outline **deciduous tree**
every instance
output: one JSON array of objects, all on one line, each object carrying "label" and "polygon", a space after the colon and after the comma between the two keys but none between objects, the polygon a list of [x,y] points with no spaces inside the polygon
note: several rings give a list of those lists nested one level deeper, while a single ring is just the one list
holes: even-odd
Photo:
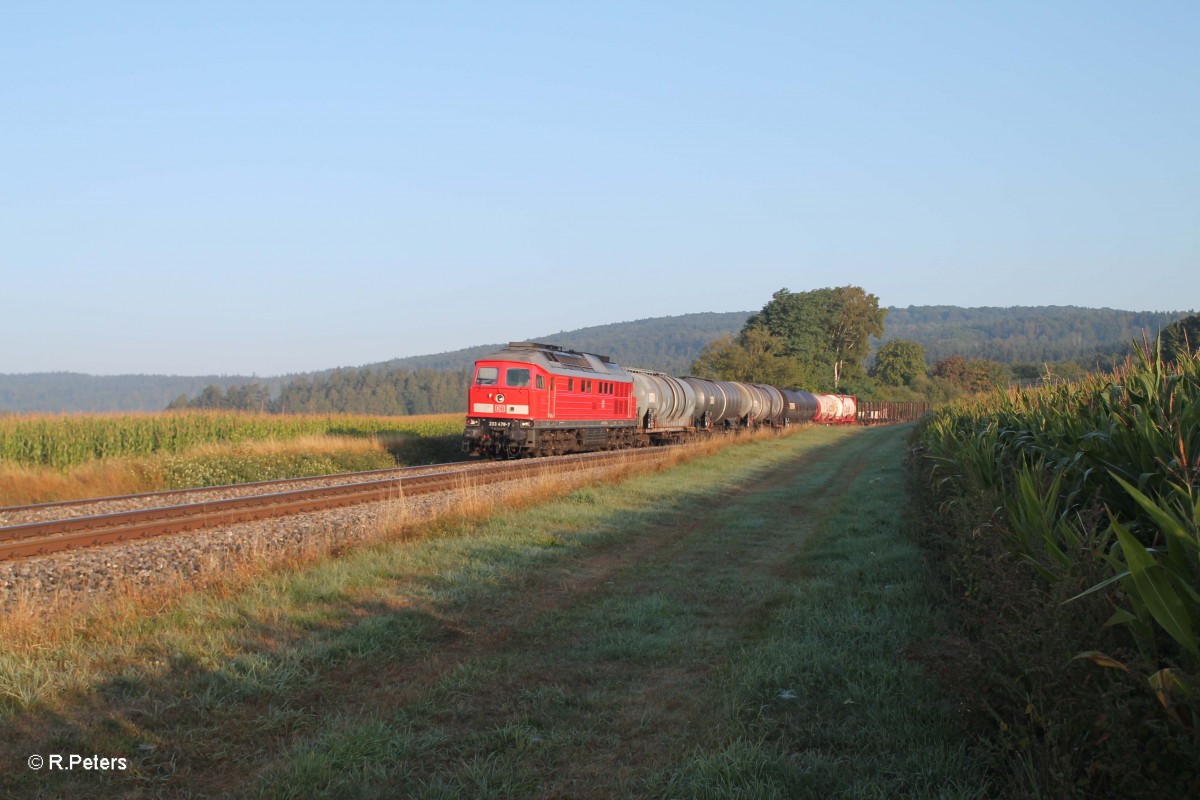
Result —
[{"label": "deciduous tree", "polygon": [[785,342],[761,329],[749,329],[736,336],[725,336],[715,340],[705,347],[699,358],[692,366],[692,372],[698,376],[712,379],[764,383],[779,386],[798,387],[804,385],[807,377],[802,364],[796,359],[786,354]]},{"label": "deciduous tree", "polygon": [[900,339],[893,339],[884,343],[877,352],[873,374],[880,383],[889,386],[910,386],[918,376],[926,375],[925,347],[919,343]]},{"label": "deciduous tree", "polygon": [[1191,315],[1168,325],[1162,332],[1162,355],[1165,360],[1173,362],[1179,353],[1186,352],[1195,353],[1200,347],[1200,315]]},{"label": "deciduous tree", "polygon": [[887,310],[879,308],[877,297],[856,286],[845,286],[798,293],[789,292],[786,288],[779,290],[758,314],[750,316],[742,333],[761,328],[783,342],[784,353],[812,370],[820,370],[831,376],[833,389],[840,386],[846,376],[855,373],[862,374],[862,365],[869,352],[870,336],[882,337]]}]

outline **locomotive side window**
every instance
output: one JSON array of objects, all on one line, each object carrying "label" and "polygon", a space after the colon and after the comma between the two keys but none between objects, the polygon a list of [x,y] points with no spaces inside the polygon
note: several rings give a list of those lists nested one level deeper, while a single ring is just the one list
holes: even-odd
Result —
[{"label": "locomotive side window", "polygon": [[567,389],[570,393],[574,391],[573,383],[573,379],[568,379],[568,384]]},{"label": "locomotive side window", "polygon": [[498,378],[498,368],[494,367],[480,367],[477,372],[476,383],[477,386],[487,386],[496,385]]},{"label": "locomotive side window", "polygon": [[544,389],[544,380],[542,375],[536,375],[536,389]]},{"label": "locomotive side window", "polygon": [[510,368],[506,370],[506,385],[510,387],[528,387],[530,384],[530,370],[521,368]]}]

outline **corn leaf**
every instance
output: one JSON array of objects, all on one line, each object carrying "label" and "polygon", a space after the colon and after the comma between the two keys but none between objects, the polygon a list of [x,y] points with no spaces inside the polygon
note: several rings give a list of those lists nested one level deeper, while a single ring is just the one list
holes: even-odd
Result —
[{"label": "corn leaf", "polygon": [[1169,578],[1163,569],[1142,544],[1113,518],[1112,523],[1138,593],[1150,614],[1167,633],[1196,658],[1200,660],[1200,648],[1198,648],[1191,616],[1172,586]]},{"label": "corn leaf", "polygon": [[1129,668],[1124,664],[1099,651],[1084,651],[1074,656],[1071,660],[1086,659],[1102,667],[1120,669],[1129,673]]},{"label": "corn leaf", "polygon": [[1129,576],[1130,572],[1126,570],[1118,574],[1108,578],[1063,602],[1059,605],[1064,605],[1096,592],[1108,586]]}]

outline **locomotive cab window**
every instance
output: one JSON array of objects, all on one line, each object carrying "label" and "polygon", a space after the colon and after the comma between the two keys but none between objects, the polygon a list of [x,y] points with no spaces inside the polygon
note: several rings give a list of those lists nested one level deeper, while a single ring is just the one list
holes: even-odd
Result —
[{"label": "locomotive cab window", "polygon": [[535,384],[537,389],[544,389],[544,380],[542,375],[537,375],[535,380]]},{"label": "locomotive cab window", "polygon": [[506,385],[510,387],[528,387],[530,384],[530,369],[510,368],[506,370]]},{"label": "locomotive cab window", "polygon": [[481,386],[487,386],[496,385],[499,371],[497,367],[479,367],[476,378],[476,385]]}]

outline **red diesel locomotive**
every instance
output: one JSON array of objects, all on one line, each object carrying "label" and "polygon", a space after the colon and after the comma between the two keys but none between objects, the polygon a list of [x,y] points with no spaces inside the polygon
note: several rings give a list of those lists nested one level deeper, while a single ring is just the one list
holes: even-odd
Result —
[{"label": "red diesel locomotive", "polygon": [[757,384],[676,377],[649,371],[623,368],[607,357],[540,343],[515,342],[501,352],[477,361],[470,391],[463,449],[470,454],[497,457],[556,454],[676,442],[712,431],[766,425],[778,427],[800,422],[854,423],[855,397],[820,395]]}]

